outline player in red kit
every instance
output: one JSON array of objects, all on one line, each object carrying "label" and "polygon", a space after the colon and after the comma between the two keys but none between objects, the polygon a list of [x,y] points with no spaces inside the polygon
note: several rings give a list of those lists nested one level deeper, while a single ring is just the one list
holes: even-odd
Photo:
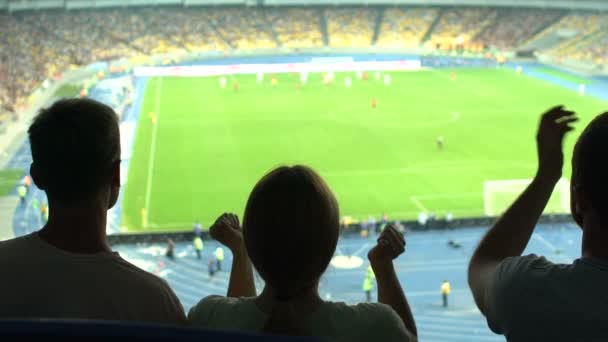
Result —
[{"label": "player in red kit", "polygon": [[235,92],[239,92],[237,91],[241,88],[240,87],[239,83],[235,81],[233,84],[233,89]]}]

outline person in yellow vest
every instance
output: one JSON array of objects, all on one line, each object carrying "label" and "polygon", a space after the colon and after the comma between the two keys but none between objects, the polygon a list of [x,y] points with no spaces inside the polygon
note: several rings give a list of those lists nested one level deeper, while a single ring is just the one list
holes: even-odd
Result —
[{"label": "person in yellow vest", "polygon": [[451,292],[451,286],[448,280],[444,280],[441,286],[441,291],[443,302],[443,307],[446,308],[447,308],[448,304],[448,297]]},{"label": "person in yellow vest", "polygon": [[221,271],[221,266],[222,262],[224,259],[224,251],[222,247],[220,246],[218,246],[215,251],[216,262],[217,264],[216,271]]},{"label": "person in yellow vest", "polygon": [[42,222],[46,223],[48,220],[48,205],[44,202],[42,202],[40,206],[40,215]]},{"label": "person in yellow vest", "polygon": [[195,251],[197,255],[197,259],[201,260],[201,256],[203,248],[204,247],[203,242],[200,236],[196,236],[193,241]]},{"label": "person in yellow vest", "polygon": [[372,298],[371,297],[371,293],[374,287],[374,283],[375,275],[370,265],[367,269],[366,275],[363,282],[363,291],[365,292],[366,296],[366,300],[367,302],[371,302]]},{"label": "person in yellow vest", "polygon": [[21,202],[23,205],[25,202],[25,201],[27,194],[27,190],[26,186],[22,185],[19,185],[17,189],[18,194]]}]

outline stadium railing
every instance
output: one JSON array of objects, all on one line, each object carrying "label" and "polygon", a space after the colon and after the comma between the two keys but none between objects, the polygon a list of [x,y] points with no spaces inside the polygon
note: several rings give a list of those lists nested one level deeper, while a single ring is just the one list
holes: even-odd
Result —
[{"label": "stadium railing", "polygon": [[305,342],[324,341],[318,338],[289,337],[218,331],[147,324],[137,324],[118,322],[79,320],[42,320],[0,320],[0,341],[27,340],[38,340],[47,339],[65,341],[103,341],[124,342],[143,341],[147,342],[166,341],[184,342],[189,341],[195,342],[203,341],[250,342]]}]

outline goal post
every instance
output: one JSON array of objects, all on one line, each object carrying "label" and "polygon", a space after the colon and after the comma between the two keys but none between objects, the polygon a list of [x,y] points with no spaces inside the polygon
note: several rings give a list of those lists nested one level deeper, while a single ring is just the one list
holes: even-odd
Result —
[{"label": "goal post", "polygon": [[[516,180],[490,180],[484,181],[483,191],[484,209],[485,215],[490,216],[496,216],[502,214],[525,189],[531,183],[532,179],[520,179]],[[545,209],[544,213],[548,214],[567,213],[570,211],[570,195],[569,182],[566,178],[561,178],[556,185]]]}]

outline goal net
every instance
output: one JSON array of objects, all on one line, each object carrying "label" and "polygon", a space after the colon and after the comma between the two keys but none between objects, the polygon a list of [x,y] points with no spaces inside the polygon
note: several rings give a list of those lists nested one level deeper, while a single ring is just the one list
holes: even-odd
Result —
[{"label": "goal net", "polygon": [[[483,187],[484,209],[486,216],[496,216],[502,214],[524,190],[531,182],[531,179],[521,179],[519,180],[493,180],[485,181]],[[569,182],[566,178],[561,178],[554,189],[550,199],[545,209],[544,213],[567,213],[570,209],[570,195]]]}]

